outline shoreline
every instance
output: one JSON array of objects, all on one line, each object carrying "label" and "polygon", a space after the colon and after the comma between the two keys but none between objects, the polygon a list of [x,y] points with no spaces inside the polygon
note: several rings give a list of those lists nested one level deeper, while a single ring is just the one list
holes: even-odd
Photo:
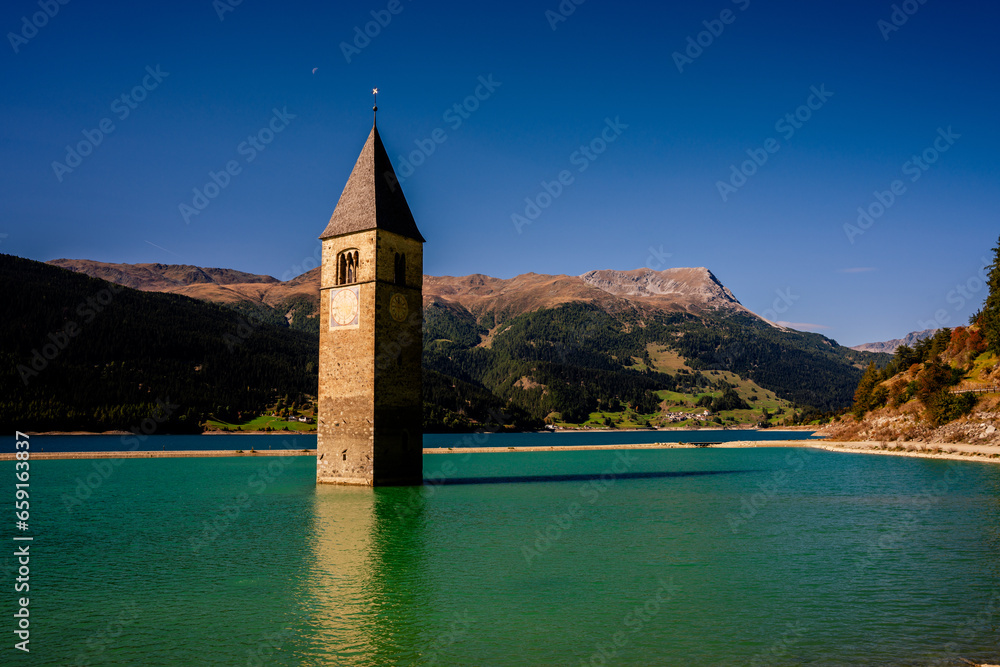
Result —
[{"label": "shoreline", "polygon": [[[744,449],[760,447],[807,447],[845,454],[872,454],[884,456],[906,456],[912,458],[939,459],[988,463],[1000,463],[1000,445],[969,445],[957,444],[940,446],[906,442],[889,444],[871,441],[851,442],[828,440],[737,440],[710,445],[684,442],[664,442],[610,445],[559,445],[515,447],[425,447],[423,454],[493,454],[525,452],[598,451],[633,449]],[[31,458],[37,460],[74,459],[108,459],[112,458],[131,459],[263,456],[316,456],[315,449],[258,449],[247,451],[228,449],[222,450],[136,451],[122,452],[32,452]],[[14,461],[15,453],[0,453],[0,461]]]},{"label": "shoreline", "polygon": [[[695,443],[663,442],[656,443],[504,447],[463,447],[457,448],[441,447],[425,448],[421,451],[426,455],[484,453],[632,450],[691,449],[708,449],[806,447],[838,453],[861,454],[978,462],[1000,464],[1000,445],[980,445],[958,444],[931,445],[913,442],[898,442],[886,443],[871,441],[776,440],[760,441],[735,441],[706,445]],[[257,450],[199,450],[99,452],[31,452],[30,460],[101,459],[119,458],[123,459],[286,456],[316,456],[316,449],[277,449]],[[0,461],[14,461],[16,453],[0,453]]]},{"label": "shoreline", "polygon": [[1000,464],[1000,445],[976,445],[961,443],[928,443],[904,441],[850,441],[816,440],[810,446],[832,452],[906,457],[913,458],[966,461]]},{"label": "shoreline", "polygon": [[737,441],[708,444],[671,442],[626,444],[582,445],[505,447],[468,447],[454,448],[440,447],[423,449],[423,454],[493,453],[537,452],[564,451],[579,451],[665,449],[722,449],[727,448],[782,447],[787,446],[804,447],[813,446],[808,443],[820,441],[794,440],[770,440],[766,441]]},{"label": "shoreline", "polygon": [[[803,427],[778,427],[763,429],[749,426],[745,428],[701,427],[655,428],[559,428],[555,430],[543,429],[531,431],[514,431],[510,433],[543,433],[566,434],[612,433],[688,433],[704,431],[711,432],[746,431],[784,433],[805,432],[814,432],[820,428],[815,426]],[[214,430],[187,434],[163,434],[167,435],[203,435],[207,436],[224,435],[276,435],[280,436],[297,435],[316,435],[317,431],[225,431]],[[29,431],[23,432],[30,437],[43,436],[128,436],[133,435],[130,431],[114,430],[102,432],[78,431],[47,431],[43,432]],[[507,433],[507,431],[470,431],[466,432],[431,432],[424,435],[466,435],[474,433],[490,434]]]},{"label": "shoreline", "polygon": [[[670,442],[658,443],[546,446],[449,448],[445,447],[427,448],[422,449],[423,454],[498,453],[565,451],[584,451],[642,449],[692,449],[716,447],[784,447],[786,442],[798,443],[792,446],[809,446],[807,441],[738,441],[707,446],[700,446],[694,443],[674,443]],[[30,460],[88,459],[127,458],[131,459],[154,458],[240,457],[251,456],[316,456],[316,449],[301,450],[291,449],[269,449],[248,451],[232,450],[197,450],[101,452],[31,452]],[[0,453],[0,461],[8,461],[15,460],[15,453]]]}]

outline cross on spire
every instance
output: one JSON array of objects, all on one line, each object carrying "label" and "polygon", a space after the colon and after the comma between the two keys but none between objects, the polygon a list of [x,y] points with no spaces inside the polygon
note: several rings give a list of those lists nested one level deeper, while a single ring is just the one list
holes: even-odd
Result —
[{"label": "cross on spire", "polygon": [[374,118],[377,119],[377,113],[378,109],[377,104],[377,95],[379,91],[377,87],[372,89],[372,92],[374,101],[373,110]]}]

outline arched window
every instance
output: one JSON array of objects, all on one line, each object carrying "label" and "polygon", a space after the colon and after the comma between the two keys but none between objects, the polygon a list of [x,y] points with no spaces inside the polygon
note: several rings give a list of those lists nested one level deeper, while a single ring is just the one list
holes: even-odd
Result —
[{"label": "arched window", "polygon": [[337,260],[337,271],[336,284],[341,285],[350,284],[358,282],[359,270],[359,252],[355,249],[350,249],[338,253]]},{"label": "arched window", "polygon": [[400,253],[396,253],[394,259],[394,283],[398,285],[405,285],[405,277],[406,271],[405,254]]}]

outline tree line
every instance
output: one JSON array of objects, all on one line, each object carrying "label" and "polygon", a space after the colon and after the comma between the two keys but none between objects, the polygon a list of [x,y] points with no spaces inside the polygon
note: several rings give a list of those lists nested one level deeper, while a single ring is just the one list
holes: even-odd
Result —
[{"label": "tree line", "polygon": [[971,412],[977,402],[977,395],[969,393],[953,394],[950,389],[965,378],[975,359],[985,352],[1000,354],[1000,240],[998,240],[993,261],[989,266],[988,294],[980,310],[970,316],[970,327],[943,328],[912,346],[900,345],[889,364],[880,369],[870,363],[855,390],[851,411],[858,420],[869,412],[886,406],[898,408],[916,397],[922,404],[928,421],[937,427]]}]

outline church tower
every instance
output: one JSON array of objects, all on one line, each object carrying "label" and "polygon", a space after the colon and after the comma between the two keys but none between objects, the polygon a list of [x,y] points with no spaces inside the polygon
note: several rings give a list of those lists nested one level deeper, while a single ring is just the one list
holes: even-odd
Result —
[{"label": "church tower", "polygon": [[356,485],[418,485],[422,483],[422,246],[424,242],[406,202],[374,123],[330,220],[322,235],[317,467],[317,482]]}]

